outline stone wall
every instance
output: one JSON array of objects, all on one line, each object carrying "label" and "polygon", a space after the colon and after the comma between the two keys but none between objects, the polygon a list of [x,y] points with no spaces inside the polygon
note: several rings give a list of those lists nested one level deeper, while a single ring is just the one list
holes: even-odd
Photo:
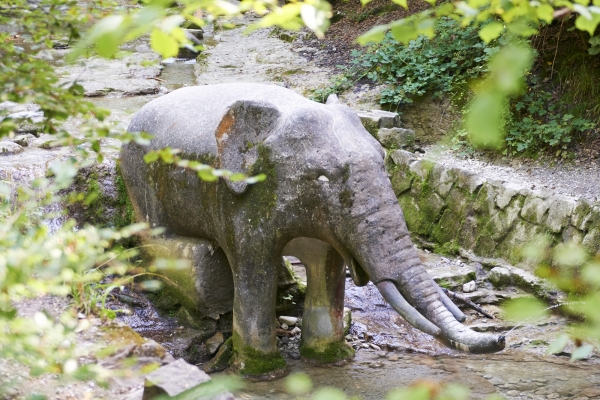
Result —
[{"label": "stone wall", "polygon": [[[393,187],[404,213],[405,219],[414,239],[432,247],[438,251],[453,253],[464,250],[481,257],[500,258],[516,263],[523,261],[521,251],[524,245],[540,235],[547,237],[553,245],[571,241],[582,244],[592,254],[600,254],[600,203],[593,204],[581,199],[549,194],[529,189],[523,184],[486,179],[469,170],[445,165],[428,160],[404,150],[395,150],[388,155],[387,165]],[[533,267],[521,264],[529,270]]]}]

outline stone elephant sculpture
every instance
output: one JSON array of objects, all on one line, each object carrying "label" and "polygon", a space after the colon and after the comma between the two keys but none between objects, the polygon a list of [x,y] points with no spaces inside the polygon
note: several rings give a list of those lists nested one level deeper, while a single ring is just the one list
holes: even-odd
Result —
[{"label": "stone elephant sculpture", "polygon": [[[386,300],[412,325],[455,348],[476,353],[494,352],[504,348],[504,337],[474,332],[460,324],[464,316],[427,274],[412,243],[399,205],[384,167],[384,149],[363,127],[360,120],[349,107],[339,104],[318,104],[280,86],[234,83],[180,89],[147,103],[134,117],[127,130],[148,132],[154,136],[149,146],[130,143],[122,147],[121,171],[138,219],[166,229],[169,238],[199,238],[213,240],[223,250],[231,269],[234,287],[233,316],[234,367],[246,375],[261,376],[277,374],[285,370],[285,362],[277,350],[274,324],[277,270],[283,255],[296,255],[307,267],[308,280],[302,327],[301,356],[319,361],[335,361],[350,358],[353,350],[345,346],[342,327],[345,274],[345,264],[358,285],[374,282]],[[182,157],[250,175],[265,173],[268,179],[255,185],[225,180],[209,183],[201,181],[194,172],[170,165],[158,163],[145,164],[142,157],[148,150],[168,147],[182,149]]]}]

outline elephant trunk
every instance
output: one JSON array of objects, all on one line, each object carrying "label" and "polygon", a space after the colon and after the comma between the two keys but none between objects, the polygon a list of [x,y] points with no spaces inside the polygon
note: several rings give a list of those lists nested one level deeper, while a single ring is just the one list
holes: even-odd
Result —
[{"label": "elephant trunk", "polygon": [[402,212],[390,187],[389,190],[383,189],[376,200],[377,205],[373,207],[373,196],[369,200],[364,196],[365,203],[356,205],[352,212],[355,224],[349,237],[355,258],[368,274],[371,280],[375,283],[385,299],[411,324],[421,330],[434,336],[449,346],[473,353],[488,353],[502,350],[505,345],[505,337],[474,332],[457,321],[464,321],[464,315],[445,296],[438,286],[428,275],[409,236]]}]

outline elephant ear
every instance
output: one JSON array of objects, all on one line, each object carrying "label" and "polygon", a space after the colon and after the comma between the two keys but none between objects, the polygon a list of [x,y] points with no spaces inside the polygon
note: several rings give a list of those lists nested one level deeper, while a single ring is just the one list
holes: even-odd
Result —
[{"label": "elephant ear", "polygon": [[[215,132],[220,167],[236,173],[240,172],[247,175],[251,173],[254,164],[258,158],[258,146],[267,139],[277,124],[280,114],[277,108],[272,104],[266,102],[252,101],[236,101],[232,104],[222,118]],[[235,194],[242,194],[247,188],[247,183],[243,181],[239,182],[232,182],[226,179],[226,184]]]}]

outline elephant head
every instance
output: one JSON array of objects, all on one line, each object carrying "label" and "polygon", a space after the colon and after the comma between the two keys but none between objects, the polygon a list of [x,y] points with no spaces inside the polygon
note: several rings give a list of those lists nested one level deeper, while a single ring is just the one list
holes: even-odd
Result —
[{"label": "elephant head", "polygon": [[[312,237],[329,243],[344,259],[356,284],[363,285],[370,280],[376,285],[383,296],[409,323],[454,348],[475,353],[485,353],[503,350],[505,343],[504,337],[474,332],[461,324],[465,317],[427,274],[412,243],[403,215],[384,166],[384,151],[380,144],[365,130],[356,114],[349,108],[340,104],[320,105],[288,92],[280,99],[278,93],[284,89],[269,89],[273,94],[255,99],[238,101],[229,107],[216,128],[217,149],[221,167],[251,174],[265,171],[254,167],[265,153],[273,170],[268,179],[276,179],[277,208],[270,214],[283,243],[295,237]],[[231,190],[238,196],[248,190],[247,184],[227,183]]]}]

